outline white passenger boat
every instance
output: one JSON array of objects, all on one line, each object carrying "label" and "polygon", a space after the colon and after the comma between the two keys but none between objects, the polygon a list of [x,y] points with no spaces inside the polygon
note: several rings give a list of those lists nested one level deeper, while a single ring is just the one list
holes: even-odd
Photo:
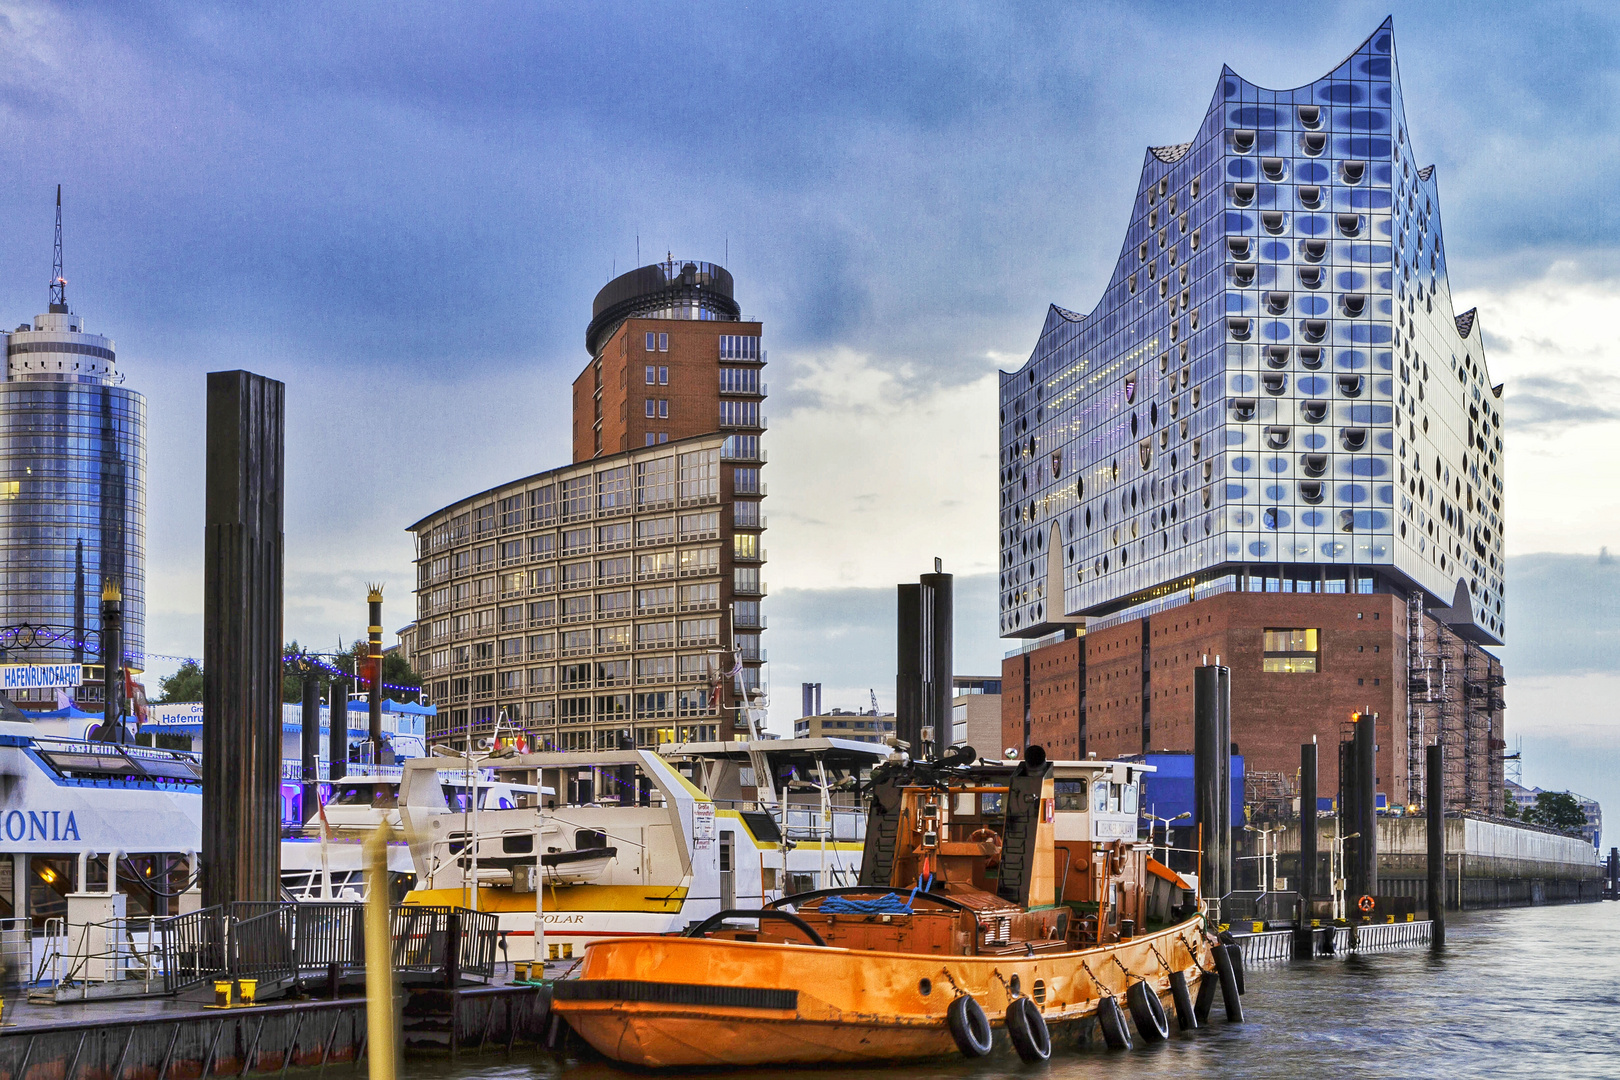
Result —
[{"label": "white passenger boat", "polygon": [[723,910],[754,907],[787,894],[857,879],[865,818],[859,807],[856,786],[890,752],[872,744],[823,739],[665,745],[660,749],[528,754],[484,761],[506,776],[526,773],[546,791],[541,808],[484,809],[475,816],[450,806],[438,773],[466,765],[453,757],[405,762],[398,805],[419,883],[405,903],[471,907],[494,913],[510,960],[532,960],[537,919],[543,927],[550,958],[574,957],[589,941],[619,936],[678,932]]}]

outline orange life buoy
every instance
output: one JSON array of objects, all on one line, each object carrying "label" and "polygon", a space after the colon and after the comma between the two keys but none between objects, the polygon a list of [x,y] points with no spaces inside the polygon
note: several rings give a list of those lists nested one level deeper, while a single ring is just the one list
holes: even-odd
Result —
[{"label": "orange life buoy", "polygon": [[1373,911],[1376,905],[1375,897],[1369,895],[1364,895],[1359,898],[1357,905],[1358,909],[1364,913],[1369,913]]}]

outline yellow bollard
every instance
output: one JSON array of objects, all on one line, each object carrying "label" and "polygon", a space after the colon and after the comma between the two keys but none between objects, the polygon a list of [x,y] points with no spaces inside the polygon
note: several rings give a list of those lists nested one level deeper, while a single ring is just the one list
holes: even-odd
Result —
[{"label": "yellow bollard", "polygon": [[529,979],[530,965],[526,962],[514,962],[514,983],[526,983]]},{"label": "yellow bollard", "polygon": [[240,1004],[245,1005],[256,1005],[256,995],[257,979],[241,979],[239,983],[240,991]]},{"label": "yellow bollard", "polygon": [[233,996],[234,983],[228,980],[223,980],[214,982],[215,998],[214,1008],[230,1008],[233,1004]]},{"label": "yellow bollard", "polygon": [[383,823],[364,841],[363,850],[367,889],[365,923],[368,1048],[370,1080],[395,1080],[399,1071],[399,1045],[396,1037],[391,938],[389,919],[387,859],[387,845],[392,830]]}]

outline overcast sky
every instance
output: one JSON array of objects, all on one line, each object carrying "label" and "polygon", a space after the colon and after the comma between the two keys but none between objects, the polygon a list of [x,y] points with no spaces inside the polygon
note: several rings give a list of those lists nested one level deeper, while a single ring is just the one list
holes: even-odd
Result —
[{"label": "overcast sky", "polygon": [[[157,654],[200,651],[203,373],[244,366],[288,384],[287,636],[323,644],[364,631],[364,582],[386,580],[390,624],[410,618],[410,521],[469,492],[568,460],[568,381],[582,365],[591,297],[615,273],[665,252],[728,264],[746,316],[764,320],[769,362],[768,637],[781,726],[805,677],[825,683],[830,704],[892,703],[892,586],[943,560],[965,577],[995,570],[995,370],[1026,358],[1049,302],[1089,311],[1119,249],[1145,146],[1191,138],[1226,64],[1263,86],[1290,87],[1325,74],[1393,11],[1406,110],[1418,155],[1437,164],[1453,292],[1481,310],[1493,380],[1507,382],[1509,554],[1620,550],[1620,373],[1615,370],[1619,24],[1612,4],[637,5],[597,4],[0,4],[0,315],[21,322],[46,304],[54,184],[65,186],[68,296],[89,327],[117,339],[121,368],[150,401],[148,649]],[[1509,697],[1510,732],[1600,742],[1617,764],[1615,661],[1577,646],[1548,654]],[[1001,652],[989,580],[963,581],[958,668],[993,671]],[[1517,603],[1519,558],[1509,563],[1510,641],[1575,635],[1568,620]],[[1615,609],[1576,592],[1572,610],[1613,640]],[[1556,691],[1572,671],[1597,690],[1577,704]],[[1553,754],[1525,776],[1558,785]]]}]

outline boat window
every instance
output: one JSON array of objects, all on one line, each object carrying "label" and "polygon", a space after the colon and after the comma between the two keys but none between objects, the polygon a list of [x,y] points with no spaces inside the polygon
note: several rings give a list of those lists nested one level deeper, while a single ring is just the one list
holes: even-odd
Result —
[{"label": "boat window", "polygon": [[1111,786],[1110,781],[1099,779],[1092,784],[1092,807],[1094,812],[1101,813],[1107,812],[1109,808],[1109,790]]},{"label": "boat window", "polygon": [[[461,785],[445,784],[443,790],[449,809],[453,812],[467,812],[471,810],[471,804],[466,787]],[[478,808],[483,809],[487,808],[489,789],[485,787],[478,787]]]},{"label": "boat window", "polygon": [[982,794],[981,811],[983,817],[987,818],[1002,815],[1003,794],[999,792],[990,792]]},{"label": "boat window", "polygon": [[520,834],[516,835],[502,835],[502,848],[503,854],[531,854],[533,850],[533,843],[534,839],[532,834]]},{"label": "boat window", "polygon": [[953,811],[953,816],[973,817],[976,813],[976,795],[972,792],[959,792],[956,796]]},{"label": "boat window", "polygon": [[606,834],[596,830],[582,829],[575,832],[575,846],[576,850],[608,847]]},{"label": "boat window", "polygon": [[1121,810],[1125,814],[1136,815],[1138,808],[1138,784],[1134,782],[1124,785]]},{"label": "boat window", "polygon": [[1056,810],[1061,811],[1084,812],[1088,809],[1087,796],[1087,783],[1083,778],[1074,780],[1059,780],[1055,782]]}]

